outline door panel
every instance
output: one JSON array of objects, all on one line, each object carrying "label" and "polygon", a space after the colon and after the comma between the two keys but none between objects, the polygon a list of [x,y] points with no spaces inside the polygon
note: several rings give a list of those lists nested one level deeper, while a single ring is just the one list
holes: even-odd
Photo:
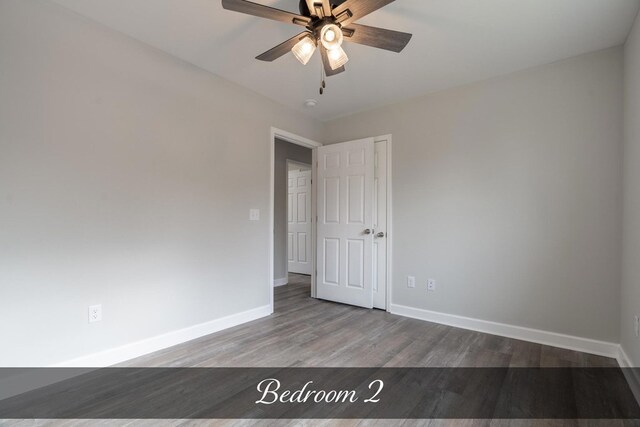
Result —
[{"label": "door panel", "polygon": [[347,195],[348,203],[347,205],[348,209],[348,224],[357,224],[364,225],[365,221],[365,214],[364,197],[365,187],[364,176],[347,176],[348,186],[347,184],[348,191]]},{"label": "door panel", "polygon": [[324,208],[324,213],[325,223],[331,223],[338,224],[339,222],[340,179],[337,177],[329,177],[324,180],[324,198],[325,202],[323,206]]},{"label": "door panel", "polygon": [[293,254],[294,248],[294,233],[288,233],[288,240],[287,244],[288,250],[288,261],[291,262],[295,259]]},{"label": "door panel", "polygon": [[306,263],[308,262],[307,257],[307,233],[305,232],[299,232],[297,238],[298,236],[298,262]]},{"label": "door panel", "polygon": [[310,275],[312,266],[309,256],[311,252],[311,170],[305,171],[290,171],[288,181],[289,185],[288,204],[289,202],[288,210],[289,214],[288,221],[288,231],[289,235],[288,244],[288,252],[289,256],[288,263],[288,271],[293,273],[306,274]]},{"label": "door panel", "polygon": [[318,162],[318,200],[317,207],[318,265],[317,298],[369,308],[373,307],[373,234],[364,232],[373,230],[374,190],[374,147],[373,138],[321,147],[317,150]]},{"label": "door panel", "polygon": [[347,242],[347,267],[348,271],[347,278],[348,276],[347,286],[350,287],[364,288],[363,278],[364,262],[364,239],[349,239]]},{"label": "door panel", "polygon": [[308,218],[306,206],[307,204],[307,193],[306,192],[302,193],[297,193],[297,205],[296,203],[297,210],[297,215],[296,215],[298,223],[306,223]]},{"label": "door panel", "polygon": [[324,250],[322,252],[324,255],[323,270],[322,268],[323,278],[322,283],[329,285],[333,285],[338,286],[340,281],[340,239],[326,238],[323,241]]}]

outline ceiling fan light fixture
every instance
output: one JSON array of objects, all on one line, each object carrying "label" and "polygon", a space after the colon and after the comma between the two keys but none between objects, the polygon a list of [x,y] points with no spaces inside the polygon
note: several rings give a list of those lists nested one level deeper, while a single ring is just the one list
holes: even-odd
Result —
[{"label": "ceiling fan light fixture", "polygon": [[323,45],[326,49],[331,50],[339,47],[342,45],[344,36],[340,27],[334,24],[329,24],[321,28],[320,34],[320,40]]},{"label": "ceiling fan light fixture", "polygon": [[349,59],[346,53],[342,47],[339,46],[335,48],[328,50],[327,55],[329,62],[330,67],[335,70],[343,66],[347,63]]},{"label": "ceiling fan light fixture", "polygon": [[258,3],[254,0],[221,0],[222,7],[226,10],[304,27],[301,32],[257,56],[257,60],[271,62],[285,55],[291,51],[302,64],[308,64],[316,49],[320,48],[323,81],[319,91],[321,95],[325,87],[324,76],[334,76],[345,71],[344,65],[349,59],[341,46],[345,39],[352,43],[361,44],[398,53],[402,51],[411,39],[412,34],[381,28],[358,24],[357,21],[389,4],[395,0],[299,0],[299,14],[294,13]]},{"label": "ceiling fan light fixture", "polygon": [[307,35],[300,40],[291,50],[296,59],[304,65],[306,65],[309,61],[313,55],[316,49],[316,45],[315,41],[311,36]]}]

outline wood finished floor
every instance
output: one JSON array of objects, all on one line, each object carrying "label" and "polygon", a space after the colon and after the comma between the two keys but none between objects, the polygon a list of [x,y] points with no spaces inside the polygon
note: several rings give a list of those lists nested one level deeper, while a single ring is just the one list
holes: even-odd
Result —
[{"label": "wood finished floor", "polygon": [[[612,359],[454,328],[388,314],[383,311],[362,309],[311,299],[309,277],[292,275],[288,285],[276,288],[275,311],[274,315],[139,358],[129,361],[126,366],[244,367],[297,366],[346,367],[539,367],[614,367],[618,364]],[[79,426],[160,426],[164,427],[193,426],[252,426],[264,427],[287,426],[337,426],[341,427],[400,426],[447,427],[451,426],[488,427],[538,427],[583,426],[587,427],[640,426],[638,420],[4,420],[0,420],[0,425],[23,426],[53,425],[58,427]]]},{"label": "wood finished floor", "polygon": [[618,367],[614,359],[485,334],[393,315],[383,311],[363,309],[310,298],[310,277],[292,274],[289,278],[289,284],[275,289],[275,311],[273,315],[129,361],[124,366],[167,367],[171,366],[190,367],[457,367]]}]

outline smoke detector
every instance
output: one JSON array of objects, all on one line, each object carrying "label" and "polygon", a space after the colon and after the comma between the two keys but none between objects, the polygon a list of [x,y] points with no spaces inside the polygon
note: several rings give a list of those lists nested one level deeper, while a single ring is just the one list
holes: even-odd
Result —
[{"label": "smoke detector", "polygon": [[317,106],[318,102],[316,99],[307,99],[304,103],[304,105],[308,108],[312,108],[316,106]]}]

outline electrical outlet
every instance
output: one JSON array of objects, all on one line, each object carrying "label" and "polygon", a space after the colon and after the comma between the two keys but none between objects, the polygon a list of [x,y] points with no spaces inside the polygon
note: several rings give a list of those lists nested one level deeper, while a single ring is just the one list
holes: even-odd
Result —
[{"label": "electrical outlet", "polygon": [[427,290],[431,292],[435,291],[436,289],[436,283],[435,279],[428,279],[427,286]]},{"label": "electrical outlet", "polygon": [[636,315],[634,318],[634,327],[635,335],[636,337],[640,337],[640,317]]},{"label": "electrical outlet", "polygon": [[250,213],[249,217],[250,221],[259,221],[260,219],[260,210],[258,209],[250,209]]},{"label": "electrical outlet", "polygon": [[408,288],[415,288],[416,286],[416,278],[413,276],[408,276],[407,279],[407,284]]},{"label": "electrical outlet", "polygon": [[88,319],[89,323],[100,322],[102,319],[102,306],[100,305],[92,305],[94,306],[89,306],[88,311]]}]

